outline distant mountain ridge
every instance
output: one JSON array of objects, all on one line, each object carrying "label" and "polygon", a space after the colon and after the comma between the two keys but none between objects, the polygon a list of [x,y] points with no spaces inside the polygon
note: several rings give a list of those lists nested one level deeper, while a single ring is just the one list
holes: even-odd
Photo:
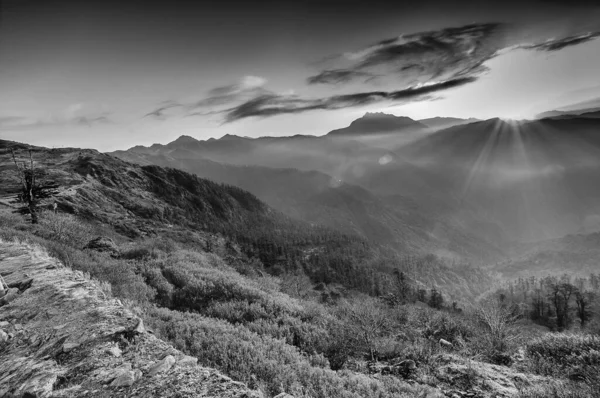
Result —
[{"label": "distant mountain ridge", "polygon": [[459,125],[467,124],[481,121],[480,119],[472,118],[465,119],[450,117],[432,117],[434,118],[421,119],[417,121],[431,128],[436,129],[443,129]]},{"label": "distant mountain ridge", "polygon": [[426,125],[407,117],[401,116],[397,116],[380,112],[371,113],[367,112],[364,116],[353,121],[348,127],[331,131],[326,135],[333,136],[367,135],[377,133],[399,133],[409,131],[422,130],[427,129]]}]

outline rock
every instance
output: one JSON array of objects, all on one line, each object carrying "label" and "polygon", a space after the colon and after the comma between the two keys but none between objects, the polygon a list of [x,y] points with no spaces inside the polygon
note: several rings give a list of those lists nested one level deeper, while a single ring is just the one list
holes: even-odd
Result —
[{"label": "rock", "polygon": [[0,321],[0,328],[5,328],[9,326],[11,324],[7,321]]},{"label": "rock", "polygon": [[101,252],[106,252],[112,255],[119,255],[120,253],[119,249],[112,239],[105,237],[100,236],[93,239],[88,242],[84,247],[84,249],[89,249]]},{"label": "rock", "polygon": [[195,357],[194,357],[186,355],[185,356],[178,360],[177,362],[178,366],[185,367],[189,367],[197,365],[198,361],[199,360]]},{"label": "rock", "polygon": [[165,358],[151,366],[148,372],[148,376],[153,376],[159,373],[163,373],[168,371],[175,363],[175,358],[171,355],[169,355],[165,357]]},{"label": "rock", "polygon": [[28,278],[30,279],[21,280],[10,283],[8,285],[9,288],[16,288],[20,290],[20,291],[24,291],[28,289],[32,285],[33,281],[33,278]]},{"label": "rock", "polygon": [[0,306],[1,306],[5,305],[15,300],[19,294],[19,290],[16,288],[9,288],[6,292],[6,294],[0,300]]},{"label": "rock", "polygon": [[294,398],[293,396],[284,392],[283,392],[279,394],[274,397],[275,398]]},{"label": "rock", "polygon": [[62,349],[64,353],[67,353],[80,346],[80,344],[75,342],[67,342],[69,343],[64,343]]},{"label": "rock", "polygon": [[416,369],[416,365],[415,361],[408,359],[410,360],[404,360],[398,363],[396,366],[408,370],[412,370]]},{"label": "rock", "polygon": [[122,351],[116,346],[111,346],[111,347],[106,349],[105,352],[115,357],[121,357],[122,353]]},{"label": "rock", "polygon": [[110,386],[113,387],[128,387],[132,385],[136,380],[136,375],[134,371],[127,370],[123,370],[122,372],[118,374],[116,378],[111,382]]},{"label": "rock", "polygon": [[139,321],[136,326],[132,331],[137,333],[141,334],[146,332],[146,330],[144,326],[143,321],[142,319],[139,319]]},{"label": "rock", "polygon": [[440,339],[439,342],[439,344],[443,347],[448,348],[452,348],[452,343],[444,339]]},{"label": "rock", "polygon": [[9,337],[7,333],[0,329],[0,343],[4,343],[8,341],[9,339]]}]

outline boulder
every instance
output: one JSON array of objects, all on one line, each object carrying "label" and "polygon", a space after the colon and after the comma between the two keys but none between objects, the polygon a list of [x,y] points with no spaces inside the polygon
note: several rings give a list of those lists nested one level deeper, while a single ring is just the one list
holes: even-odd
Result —
[{"label": "boulder", "polygon": [[112,239],[105,237],[100,236],[93,239],[88,242],[84,247],[84,249],[88,249],[93,250],[100,252],[106,252],[114,256],[120,255],[119,249]]},{"label": "boulder", "polygon": [[19,294],[19,290],[16,288],[9,288],[4,296],[5,297],[0,298],[0,307],[9,303],[15,300]]},{"label": "boulder", "polygon": [[138,324],[137,322],[136,326],[132,331],[139,334],[145,333],[146,331],[144,324],[142,319],[139,319]]},{"label": "boulder", "polygon": [[152,365],[149,370],[148,373],[149,376],[153,376],[157,374],[166,372],[171,369],[171,368],[175,363],[175,358],[171,355],[167,355],[166,357]]},{"label": "boulder", "polygon": [[9,337],[7,333],[0,329],[0,344],[3,343],[7,342],[9,339]]},{"label": "boulder", "polygon": [[177,362],[178,366],[185,367],[189,367],[197,365],[198,361],[198,358],[186,355],[185,356],[178,360]]},{"label": "boulder", "polygon": [[106,353],[118,358],[119,357],[121,357],[122,353],[122,351],[116,346],[111,346],[105,350]]},{"label": "boulder", "polygon": [[110,386],[115,387],[128,387],[132,385],[136,380],[136,375],[134,371],[128,370],[123,370],[122,372],[118,374],[116,378],[111,382]]},{"label": "boulder", "polygon": [[447,348],[452,348],[452,343],[444,339],[440,339],[439,342],[440,346]]}]

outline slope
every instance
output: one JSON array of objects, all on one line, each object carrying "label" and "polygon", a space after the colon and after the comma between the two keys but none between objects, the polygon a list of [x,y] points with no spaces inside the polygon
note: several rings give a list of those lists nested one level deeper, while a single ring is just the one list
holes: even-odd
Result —
[{"label": "slope", "polygon": [[19,293],[11,293],[13,298],[8,306],[3,307],[0,317],[0,334],[9,337],[7,341],[0,342],[3,361],[0,365],[0,397],[109,397],[120,395],[146,397],[155,396],[202,397],[259,397],[258,393],[210,368],[198,366],[196,358],[185,355],[146,330],[141,319],[115,299],[108,299],[104,291],[81,272],[68,269],[37,247],[0,241],[0,273],[5,276],[7,284],[22,286]]}]

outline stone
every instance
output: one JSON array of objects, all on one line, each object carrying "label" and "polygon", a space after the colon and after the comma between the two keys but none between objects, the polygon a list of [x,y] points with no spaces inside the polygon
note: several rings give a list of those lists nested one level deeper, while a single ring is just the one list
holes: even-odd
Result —
[{"label": "stone", "polygon": [[440,339],[439,342],[440,345],[447,348],[451,348],[452,347],[452,343],[444,339]]},{"label": "stone", "polygon": [[123,371],[119,373],[115,379],[111,382],[110,386],[113,387],[128,387],[132,385],[133,385],[136,380],[135,376],[136,376],[134,371],[127,370],[123,370]]},{"label": "stone", "polygon": [[24,291],[28,289],[32,284],[34,280],[32,279],[34,278],[28,278],[30,279],[21,280],[10,283],[8,285],[9,288],[16,288],[20,290],[20,291]]},{"label": "stone", "polygon": [[135,369],[134,371],[133,369],[134,376],[134,380],[136,381],[142,378],[143,374],[140,369]]},{"label": "stone", "polygon": [[16,299],[19,294],[19,290],[16,288],[9,288],[6,292],[5,296],[0,299],[0,306],[2,306],[8,304]]},{"label": "stone", "polygon": [[275,398],[294,398],[293,396],[284,392],[283,392],[279,394],[274,397]]},{"label": "stone", "polygon": [[105,352],[115,357],[121,357],[122,353],[122,351],[116,346],[111,346],[111,347],[106,349]]},{"label": "stone", "polygon": [[146,330],[144,326],[143,321],[142,319],[139,319],[139,321],[136,326],[133,330],[133,332],[135,332],[141,334],[146,332]]},{"label": "stone", "polygon": [[153,376],[157,374],[167,372],[175,363],[175,358],[171,355],[167,355],[166,357],[152,365],[149,370],[148,373],[149,376]]},{"label": "stone", "polygon": [[8,341],[9,339],[9,338],[8,334],[1,329],[0,330],[0,343],[4,343]]},{"label": "stone", "polygon": [[192,367],[198,364],[198,358],[186,355],[185,356],[178,360],[177,362],[178,366],[185,367]]},{"label": "stone", "polygon": [[7,321],[0,321],[0,328],[5,328],[9,326],[11,324]]},{"label": "stone", "polygon": [[416,365],[415,361],[408,359],[409,360],[404,360],[398,363],[396,366],[400,367],[407,370],[412,370],[416,369]]},{"label": "stone", "polygon": [[64,342],[62,349],[64,353],[67,353],[80,346],[80,344],[76,342],[66,342],[65,344]]},{"label": "stone", "polygon": [[120,253],[119,249],[112,239],[105,237],[99,236],[89,241],[84,247],[84,249],[89,249],[101,252],[106,252],[112,255],[119,255]]}]

